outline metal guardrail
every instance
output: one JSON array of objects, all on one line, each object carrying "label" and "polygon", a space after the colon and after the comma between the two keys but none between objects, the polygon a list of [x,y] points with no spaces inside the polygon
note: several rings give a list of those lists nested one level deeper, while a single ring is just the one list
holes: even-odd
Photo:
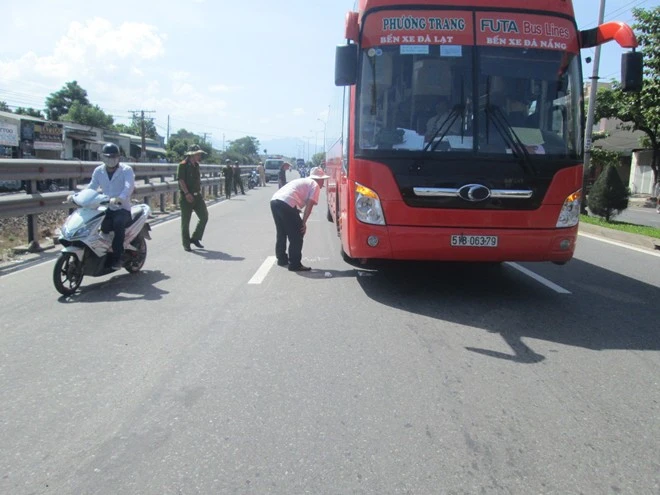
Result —
[{"label": "metal guardrail", "polygon": [[[28,216],[28,242],[32,251],[39,250],[38,237],[38,215],[50,211],[71,209],[71,204],[66,201],[67,196],[77,189],[77,183],[90,180],[94,169],[99,166],[98,162],[21,159],[0,159],[0,181],[28,181],[30,185],[29,191],[36,191],[36,181],[59,179],[67,179],[71,190],[45,193],[17,193],[0,196],[0,218]],[[176,205],[178,190],[178,183],[174,178],[179,164],[147,163],[129,163],[135,172],[136,180],[144,179],[146,183],[135,187],[133,197],[142,197],[146,203],[151,196],[160,196],[160,211],[165,212],[165,194],[172,193]],[[224,177],[221,176],[223,165],[200,164],[202,190],[208,189],[209,196],[217,197],[224,184]],[[255,165],[241,166],[241,171],[251,171]],[[160,178],[160,182],[151,183],[150,178]],[[241,178],[247,177],[242,173]]]}]

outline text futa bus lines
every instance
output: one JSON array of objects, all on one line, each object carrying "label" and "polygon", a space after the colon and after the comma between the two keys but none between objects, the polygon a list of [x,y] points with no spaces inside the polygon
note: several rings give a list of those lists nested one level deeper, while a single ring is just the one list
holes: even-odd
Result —
[{"label": "text futa bus lines", "polygon": [[633,51],[638,44],[630,27],[614,21],[585,32],[577,30],[571,1],[546,0],[530,1],[455,0],[450,3],[425,1],[357,0],[358,11],[346,15],[346,45],[337,47],[335,82],[338,88],[327,125],[328,219],[336,223],[344,257],[365,259],[496,261],[549,261],[564,263],[573,257],[582,196],[583,158],[583,106],[580,49],[613,40],[634,52],[624,53],[622,84],[625,90],[639,90],[642,77],[642,55]]}]

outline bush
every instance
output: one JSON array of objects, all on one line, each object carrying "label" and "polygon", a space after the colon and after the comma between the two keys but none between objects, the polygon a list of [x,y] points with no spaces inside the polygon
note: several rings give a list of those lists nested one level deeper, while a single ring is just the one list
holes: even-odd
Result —
[{"label": "bush", "polygon": [[604,218],[609,222],[611,218],[620,213],[628,207],[630,193],[621,180],[615,167],[610,165],[602,172],[591,188],[587,201],[589,209],[593,214]]}]

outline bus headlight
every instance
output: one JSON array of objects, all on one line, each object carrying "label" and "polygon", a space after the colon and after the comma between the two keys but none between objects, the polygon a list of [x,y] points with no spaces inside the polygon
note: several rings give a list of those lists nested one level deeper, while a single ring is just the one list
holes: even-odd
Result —
[{"label": "bus headlight", "polygon": [[385,225],[385,221],[380,200],[376,192],[357,183],[355,185],[355,213],[358,220],[365,223],[377,225]]},{"label": "bus headlight", "polygon": [[556,226],[558,228],[563,228],[572,227],[578,224],[581,207],[582,192],[579,190],[567,197],[560,212]]}]

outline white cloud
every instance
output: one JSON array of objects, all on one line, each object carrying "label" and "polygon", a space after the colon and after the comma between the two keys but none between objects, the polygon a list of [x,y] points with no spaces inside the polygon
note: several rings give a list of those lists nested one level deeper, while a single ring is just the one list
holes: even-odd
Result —
[{"label": "white cloud", "polygon": [[212,85],[208,87],[209,92],[228,92],[232,90],[233,89],[226,85],[216,84],[218,85]]},{"label": "white cloud", "polygon": [[306,114],[305,110],[302,108],[296,108],[292,111],[292,115],[297,116],[302,116]]},{"label": "white cloud", "polygon": [[84,76],[101,77],[110,72],[117,72],[120,66],[126,66],[127,61],[137,65],[144,61],[159,58],[165,54],[164,43],[166,36],[160,35],[157,28],[148,24],[128,22],[115,27],[109,21],[97,17],[84,23],[74,22],[70,24],[67,32],[54,46],[52,53],[35,53],[31,51],[16,59],[0,63],[0,78],[4,81],[14,81],[24,79],[32,79],[35,75],[52,80],[80,79]]}]

